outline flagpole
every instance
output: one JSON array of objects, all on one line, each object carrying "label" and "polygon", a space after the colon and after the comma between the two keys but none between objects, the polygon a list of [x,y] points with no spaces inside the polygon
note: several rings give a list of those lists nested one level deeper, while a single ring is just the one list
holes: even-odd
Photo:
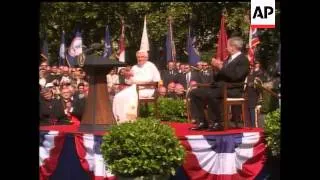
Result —
[{"label": "flagpole", "polygon": [[172,59],[174,63],[176,61],[175,56],[175,48],[173,38],[172,26],[171,21],[172,23],[172,18],[173,17],[169,16],[169,23],[170,37],[171,51]]},{"label": "flagpole", "polygon": [[66,61],[70,69],[71,66],[67,57],[67,55],[65,56],[66,60]]}]

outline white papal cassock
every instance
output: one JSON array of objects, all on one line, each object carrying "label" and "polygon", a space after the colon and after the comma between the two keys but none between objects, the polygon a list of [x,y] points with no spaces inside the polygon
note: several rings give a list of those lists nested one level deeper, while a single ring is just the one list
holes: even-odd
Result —
[{"label": "white papal cassock", "polygon": [[[116,94],[113,101],[113,114],[118,124],[121,123],[134,120],[137,118],[137,114],[138,96],[136,90],[136,84],[134,83],[157,82],[161,80],[159,71],[155,65],[151,62],[147,61],[145,64],[141,65],[134,65],[131,70],[133,73],[133,75],[129,81],[132,85]],[[150,97],[154,94],[154,90],[150,89],[139,90],[139,96],[142,97]]]}]

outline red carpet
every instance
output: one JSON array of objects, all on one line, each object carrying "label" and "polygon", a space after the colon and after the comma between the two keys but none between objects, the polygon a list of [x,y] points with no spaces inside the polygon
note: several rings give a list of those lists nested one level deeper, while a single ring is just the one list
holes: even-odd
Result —
[{"label": "red carpet", "polygon": [[259,128],[246,128],[232,129],[221,131],[212,132],[204,131],[197,131],[191,130],[189,129],[193,127],[196,125],[189,123],[176,123],[172,122],[168,124],[175,129],[176,136],[181,137],[188,135],[208,135],[231,134],[247,132],[263,132],[263,129]]},{"label": "red carpet", "polygon": [[[202,131],[198,131],[190,130],[190,128],[195,126],[194,124],[188,123],[184,123],[166,122],[162,122],[172,127],[175,131],[177,137],[182,138],[187,135],[209,135],[230,134],[248,132],[261,132],[264,130],[260,128],[251,128],[231,129],[223,131],[212,132]],[[78,131],[79,125],[56,125],[54,126],[40,126],[40,130],[43,131],[56,131],[68,133],[86,133]],[[106,133],[107,132],[103,132],[99,131],[101,132],[95,132],[90,134],[101,135],[102,135]]]}]

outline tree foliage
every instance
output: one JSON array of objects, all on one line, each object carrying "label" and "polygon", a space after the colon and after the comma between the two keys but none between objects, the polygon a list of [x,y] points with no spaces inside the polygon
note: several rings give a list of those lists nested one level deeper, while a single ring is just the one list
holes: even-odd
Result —
[{"label": "tree foliage", "polygon": [[[250,4],[246,2],[241,3],[237,2],[150,2],[71,2],[59,2],[51,3],[42,1],[40,11],[40,38],[43,38],[46,34],[49,45],[49,55],[52,61],[57,61],[61,35],[61,31],[65,29],[66,35],[66,42],[68,46],[71,42],[76,29],[81,28],[84,45],[89,46],[93,43],[97,42],[101,43],[104,37],[104,28],[108,23],[112,40],[114,53],[116,52],[120,34],[120,18],[123,17],[125,21],[125,29],[127,57],[128,63],[135,63],[135,51],[139,48],[142,34],[144,16],[147,15],[147,26],[151,52],[150,58],[154,60],[159,59],[159,47],[165,48],[165,37],[167,30],[167,20],[170,15],[173,19],[173,34],[175,42],[177,54],[177,59],[186,62],[187,58],[184,52],[186,45],[186,41],[189,23],[191,23],[198,41],[197,45],[202,55],[202,59],[206,61],[210,61],[215,52],[218,32],[220,27],[220,19],[224,7],[226,11],[226,25],[229,36],[238,35],[242,36],[246,42],[248,41],[249,23],[246,19],[247,12],[250,10]],[[262,42],[258,50],[259,54],[259,58],[267,63],[261,63],[266,67],[275,60],[276,52],[279,42],[279,27],[274,30],[261,30],[261,38]],[[279,24],[278,11],[276,24]],[[98,52],[103,52],[102,48]]]}]

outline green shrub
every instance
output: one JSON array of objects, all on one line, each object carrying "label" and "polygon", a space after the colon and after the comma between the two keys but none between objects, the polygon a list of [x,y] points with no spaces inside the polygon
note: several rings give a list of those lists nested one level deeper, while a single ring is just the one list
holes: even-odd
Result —
[{"label": "green shrub", "polygon": [[266,92],[263,92],[262,95],[262,100],[263,98],[261,112],[264,113],[268,113],[274,111],[278,108],[279,108],[279,102],[277,98],[273,96]]},{"label": "green shrub", "polygon": [[181,166],[183,162],[185,154],[184,148],[182,146],[179,142],[170,126],[160,123],[160,121],[153,118],[141,118],[132,123],[124,123],[117,126],[113,126],[108,134],[103,137],[103,142],[101,148],[103,156],[110,169],[115,175],[127,177],[135,177],[149,175],[168,174],[175,175],[175,169]]},{"label": "green shrub", "polygon": [[270,149],[272,153],[273,156],[277,156],[280,155],[280,109],[276,109],[278,110],[271,112],[266,115],[265,122],[265,129],[267,145]]},{"label": "green shrub", "polygon": [[[158,113],[160,120],[165,121],[181,122],[185,122],[187,121],[186,112],[186,106],[183,100],[182,99],[178,99],[166,98],[162,97],[158,98]],[[151,103],[146,106],[142,105],[140,108],[140,116],[142,117],[146,117],[155,116],[153,104]]]}]

